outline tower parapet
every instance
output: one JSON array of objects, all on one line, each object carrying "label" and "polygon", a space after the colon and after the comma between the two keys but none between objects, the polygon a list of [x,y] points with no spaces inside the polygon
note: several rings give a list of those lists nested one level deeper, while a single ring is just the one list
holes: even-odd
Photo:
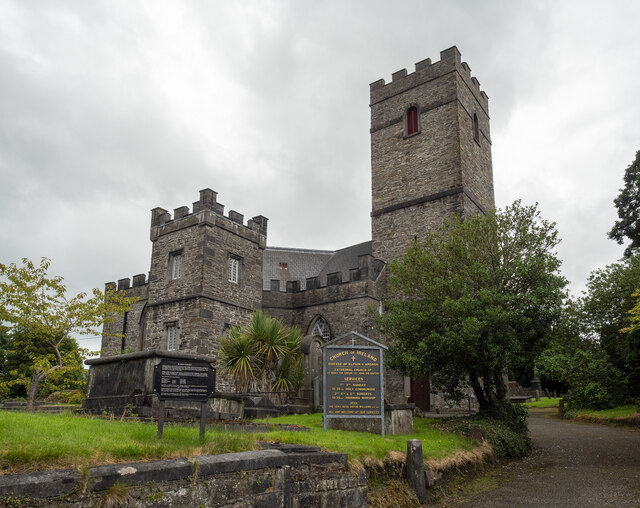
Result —
[{"label": "tower parapet", "polygon": [[267,235],[267,227],[268,219],[261,215],[256,216],[248,220],[246,225],[244,225],[244,215],[234,210],[230,210],[227,216],[224,215],[224,205],[217,202],[217,192],[207,188],[200,191],[200,199],[193,203],[192,213],[187,206],[181,206],[174,209],[173,218],[170,212],[160,207],[157,207],[151,210],[151,240],[154,241],[159,235],[163,227],[171,224],[173,231],[179,221],[185,220],[184,226],[190,225],[188,219],[199,214],[207,214],[207,219],[213,222],[220,219],[239,225],[248,230],[255,232],[264,237]]},{"label": "tower parapet", "polygon": [[405,68],[393,73],[391,82],[386,84],[385,79],[380,79],[370,84],[371,105],[406,91],[414,87],[452,72],[457,72],[474,95],[484,110],[488,115],[488,96],[481,88],[480,83],[477,78],[472,76],[470,67],[467,63],[461,61],[461,55],[456,46],[450,48],[440,52],[440,61],[434,62],[429,58],[416,63],[414,72],[409,74]]}]

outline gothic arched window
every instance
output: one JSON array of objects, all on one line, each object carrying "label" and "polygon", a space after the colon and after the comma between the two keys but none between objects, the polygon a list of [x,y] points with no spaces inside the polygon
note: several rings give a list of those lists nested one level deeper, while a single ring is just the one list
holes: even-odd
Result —
[{"label": "gothic arched window", "polygon": [[331,335],[330,328],[322,317],[318,317],[313,326],[311,334],[314,335],[318,335],[322,337],[325,342],[331,339]]},{"label": "gothic arched window", "polygon": [[407,109],[406,114],[406,129],[405,127],[406,136],[409,136],[418,132],[418,110],[416,106],[412,106]]}]

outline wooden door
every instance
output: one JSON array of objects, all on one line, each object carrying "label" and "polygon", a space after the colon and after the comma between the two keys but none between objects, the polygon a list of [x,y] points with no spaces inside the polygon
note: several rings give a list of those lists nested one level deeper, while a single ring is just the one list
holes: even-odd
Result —
[{"label": "wooden door", "polygon": [[430,383],[428,378],[425,377],[417,380],[411,379],[410,383],[411,399],[414,404],[423,411],[430,411]]}]

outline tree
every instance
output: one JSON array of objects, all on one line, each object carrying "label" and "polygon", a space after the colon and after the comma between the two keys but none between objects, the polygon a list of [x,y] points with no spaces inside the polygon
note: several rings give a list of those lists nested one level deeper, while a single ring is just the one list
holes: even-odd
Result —
[{"label": "tree", "polygon": [[625,370],[626,358],[629,351],[629,335],[620,331],[630,326],[630,311],[634,307],[635,301],[633,294],[640,285],[640,251],[628,257],[593,272],[588,279],[586,292],[581,301],[584,327],[583,332],[590,340],[598,342],[609,356],[614,366],[623,371]]},{"label": "tree", "polygon": [[299,328],[286,326],[278,319],[265,316],[260,310],[253,314],[249,323],[243,327],[232,327],[228,336],[220,339],[220,359],[227,373],[233,376],[238,390],[242,392],[251,391],[273,391],[288,392],[299,388],[302,378],[302,367],[300,345],[302,337]]},{"label": "tree", "polygon": [[622,244],[625,237],[631,240],[631,244],[626,248],[624,253],[625,257],[630,257],[634,249],[640,248],[640,151],[637,151],[634,162],[626,169],[624,177],[624,188],[619,190],[619,195],[613,200],[618,212],[619,221],[618,219],[609,233],[609,238],[616,240],[618,244]]},{"label": "tree", "polygon": [[98,328],[118,314],[128,311],[135,298],[127,298],[123,292],[117,292],[109,287],[105,293],[95,288],[90,298],[82,292],[72,297],[66,296],[67,291],[62,276],[48,276],[50,260],[46,258],[41,259],[39,266],[35,266],[33,262],[24,258],[20,267],[14,263],[7,265],[0,263],[0,322],[7,322],[18,328],[43,339],[52,350],[52,354],[42,354],[35,351],[31,356],[33,372],[29,383],[27,401],[27,410],[32,412],[39,384],[53,373],[65,367],[67,359],[62,355],[61,346],[70,334],[75,333],[96,335]]},{"label": "tree", "polygon": [[[33,357],[45,357],[54,358],[55,352],[45,337],[40,336],[15,327],[11,334],[7,336],[5,340],[0,339],[0,362],[4,366],[0,368],[0,393],[7,397],[26,397],[28,388],[33,374]],[[89,351],[79,348],[77,343],[72,337],[66,337],[60,345],[60,352],[63,359],[64,367],[53,372],[40,385],[39,394],[63,390],[84,390],[86,386],[86,377],[83,367],[83,361]]]},{"label": "tree", "polygon": [[628,311],[629,316],[630,326],[621,330],[624,333],[630,333],[635,331],[640,330],[640,289],[637,289],[631,296],[636,299],[634,304],[632,308]]},{"label": "tree", "polygon": [[416,378],[429,375],[432,386],[456,400],[462,399],[461,383],[467,382],[472,388],[483,412],[491,412],[506,407],[507,390],[504,377],[506,369],[526,359],[533,365],[533,359],[559,315],[567,282],[559,273],[560,262],[553,250],[559,241],[555,225],[542,219],[536,206],[523,206],[518,200],[504,210],[462,219],[455,216],[439,230],[427,233],[424,241],[411,243],[404,258],[390,263],[389,294],[385,299],[386,311],[376,319],[380,330],[390,341],[389,359],[392,366]]},{"label": "tree", "polygon": [[621,331],[628,334],[628,351],[627,355],[628,381],[629,390],[632,396],[635,396],[638,402],[638,412],[640,412],[640,288],[632,296],[637,298],[636,303],[629,312],[631,325]]}]

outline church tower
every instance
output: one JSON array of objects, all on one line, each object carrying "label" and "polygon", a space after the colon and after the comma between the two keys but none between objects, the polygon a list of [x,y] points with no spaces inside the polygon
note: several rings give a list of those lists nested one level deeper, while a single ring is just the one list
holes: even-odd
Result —
[{"label": "church tower", "polygon": [[495,207],[494,198],[488,106],[488,97],[481,89],[478,80],[471,76],[470,68],[462,59],[456,46],[440,52],[440,61],[432,64],[430,58],[415,64],[415,72],[408,74],[406,69],[393,73],[391,83],[385,84],[384,78],[370,84],[372,181],[372,226],[373,256],[388,263],[403,254],[409,241],[422,238],[427,231],[438,227],[453,214],[485,213]]}]

